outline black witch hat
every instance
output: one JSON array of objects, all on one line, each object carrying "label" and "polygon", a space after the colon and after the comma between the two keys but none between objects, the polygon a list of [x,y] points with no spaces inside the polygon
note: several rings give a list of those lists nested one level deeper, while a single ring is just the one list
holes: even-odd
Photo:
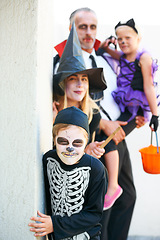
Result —
[{"label": "black witch hat", "polygon": [[[64,84],[63,80],[75,73],[79,73],[83,74],[84,73],[88,75],[89,83],[89,88],[91,92],[98,92],[105,89],[107,87],[103,72],[103,68],[98,68],[86,69],[85,66],[84,60],[83,60],[81,47],[76,30],[75,25],[73,22],[72,27],[65,48],[62,55],[60,59],[59,66],[56,74],[53,75],[53,91],[57,94],[62,94],[63,84]],[[61,88],[61,92],[59,89],[58,91],[59,85]]]}]

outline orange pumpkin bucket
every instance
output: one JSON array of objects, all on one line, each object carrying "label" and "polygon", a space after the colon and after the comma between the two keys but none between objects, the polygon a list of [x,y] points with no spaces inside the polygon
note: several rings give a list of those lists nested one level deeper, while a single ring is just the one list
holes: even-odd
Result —
[{"label": "orange pumpkin bucket", "polygon": [[152,174],[160,174],[160,147],[158,147],[158,141],[157,132],[155,132],[156,136],[156,140],[157,146],[153,146],[152,143],[152,131],[151,134],[151,145],[147,147],[140,149],[139,152],[141,153],[143,168],[145,172]]}]

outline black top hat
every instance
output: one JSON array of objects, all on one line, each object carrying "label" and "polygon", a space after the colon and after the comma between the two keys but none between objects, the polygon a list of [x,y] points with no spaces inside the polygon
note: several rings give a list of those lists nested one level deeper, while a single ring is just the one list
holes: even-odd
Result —
[{"label": "black top hat", "polygon": [[86,69],[85,66],[84,60],[83,60],[81,47],[76,30],[75,25],[73,22],[72,27],[65,48],[62,55],[60,59],[59,66],[56,74],[53,75],[53,90],[56,94],[59,86],[61,86],[62,81],[71,75],[75,73],[84,73],[88,75],[89,83],[89,88],[91,92],[98,92],[105,89],[107,87],[103,72],[103,68],[98,68]]},{"label": "black top hat", "polygon": [[73,106],[64,109],[60,111],[57,115],[54,123],[53,126],[60,123],[67,124],[69,124],[81,127],[86,130],[89,135],[89,130],[88,119],[87,115],[82,111],[79,109]]}]

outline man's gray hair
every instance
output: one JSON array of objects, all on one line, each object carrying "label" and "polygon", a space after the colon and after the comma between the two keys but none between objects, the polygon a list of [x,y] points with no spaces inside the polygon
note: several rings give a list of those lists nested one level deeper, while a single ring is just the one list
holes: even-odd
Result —
[{"label": "man's gray hair", "polygon": [[77,9],[71,13],[70,17],[69,18],[71,26],[74,20],[74,16],[75,16],[77,12],[85,11],[86,12],[91,12],[95,14],[96,16],[96,13],[91,9],[87,7],[83,8],[81,8]]}]

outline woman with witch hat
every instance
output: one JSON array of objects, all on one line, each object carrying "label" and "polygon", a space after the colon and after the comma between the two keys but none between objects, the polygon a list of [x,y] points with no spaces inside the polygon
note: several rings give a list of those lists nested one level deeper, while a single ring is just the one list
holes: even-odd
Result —
[{"label": "woman with witch hat", "polygon": [[98,68],[86,69],[82,55],[79,41],[75,27],[74,23],[73,25],[63,53],[61,57],[59,67],[56,74],[53,77],[53,91],[54,95],[53,110],[53,123],[55,119],[58,112],[63,109],[69,107],[74,106],[81,109],[88,117],[90,129],[90,143],[86,146],[85,152],[99,159],[104,153],[104,149],[99,147],[103,142],[92,142],[93,133],[97,128],[101,117],[100,116],[99,109],[97,105],[91,98],[89,95],[90,92],[95,93],[103,90],[107,87],[104,77],[102,68]]}]

